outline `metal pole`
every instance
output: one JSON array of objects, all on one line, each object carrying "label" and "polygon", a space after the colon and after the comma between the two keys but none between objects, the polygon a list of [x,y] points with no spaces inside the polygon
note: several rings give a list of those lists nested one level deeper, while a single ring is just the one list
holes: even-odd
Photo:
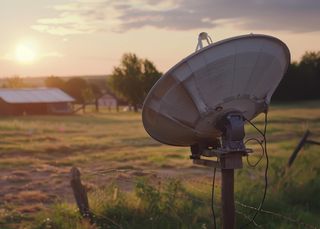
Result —
[{"label": "metal pole", "polygon": [[234,229],[235,227],[235,213],[234,192],[234,169],[221,169],[222,177],[221,185],[222,205],[222,223],[223,229]]}]

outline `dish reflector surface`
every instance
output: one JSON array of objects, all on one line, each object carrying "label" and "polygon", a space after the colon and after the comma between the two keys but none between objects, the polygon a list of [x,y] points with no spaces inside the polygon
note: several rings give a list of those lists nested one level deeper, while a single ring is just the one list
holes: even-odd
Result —
[{"label": "dish reflector surface", "polygon": [[211,44],[185,58],[161,77],[150,91],[144,103],[142,114],[144,127],[151,137],[165,144],[181,146],[188,146],[205,141],[211,141],[222,135],[216,125],[220,118],[231,111],[241,112],[245,118],[250,120],[266,109],[273,93],[280,82],[290,63],[290,52],[286,45],[278,39],[270,36],[250,34],[231,38]]}]

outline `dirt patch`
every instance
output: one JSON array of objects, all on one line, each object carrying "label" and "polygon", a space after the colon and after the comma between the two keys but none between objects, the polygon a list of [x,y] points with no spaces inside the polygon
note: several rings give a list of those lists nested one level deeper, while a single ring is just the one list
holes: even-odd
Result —
[{"label": "dirt patch", "polygon": [[25,205],[17,207],[17,209],[16,210],[21,213],[27,214],[36,213],[44,209],[45,207],[44,208],[43,204],[30,204],[32,205],[28,204],[30,205]]},{"label": "dirt patch", "polygon": [[48,202],[49,198],[48,194],[45,193],[41,191],[31,190],[33,191],[23,191],[13,194],[9,193],[4,195],[4,197],[3,199],[8,202],[15,203],[25,203],[44,202]]}]

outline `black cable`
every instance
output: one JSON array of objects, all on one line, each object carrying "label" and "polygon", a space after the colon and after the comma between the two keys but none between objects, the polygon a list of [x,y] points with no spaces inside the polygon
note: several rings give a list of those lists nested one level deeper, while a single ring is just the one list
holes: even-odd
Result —
[{"label": "black cable", "polygon": [[[264,132],[263,132],[254,125],[256,124],[253,124],[250,120],[246,119],[245,120],[252,126],[260,133],[263,138],[265,137],[266,127],[266,121],[265,124]],[[266,116],[266,113],[265,114]]]},{"label": "black cable", "polygon": [[245,146],[248,142],[252,141],[256,141],[260,146],[262,151],[261,155],[257,161],[253,164],[252,165],[249,159],[249,157],[248,153],[246,157],[247,163],[250,167],[255,168],[260,162],[263,159],[264,155],[264,150],[263,141],[260,140],[256,138],[250,138],[248,139],[244,142]]},{"label": "black cable", "polygon": [[268,173],[269,161],[267,149],[266,133],[268,121],[267,116],[267,110],[265,113],[264,127],[264,131],[263,132],[256,127],[253,123],[248,120],[245,121],[247,121],[262,135],[263,139],[264,147],[264,151],[266,158],[266,164],[264,177],[265,181],[265,184],[263,196],[259,206],[251,220],[246,224],[240,227],[241,228],[243,228],[251,224],[255,219],[258,214],[261,210],[265,200],[268,186]]},{"label": "black cable", "polygon": [[214,229],[216,229],[216,220],[214,208],[214,188],[215,182],[216,168],[214,168],[213,178],[212,180],[212,184],[211,199],[211,207],[213,218],[214,225]]}]

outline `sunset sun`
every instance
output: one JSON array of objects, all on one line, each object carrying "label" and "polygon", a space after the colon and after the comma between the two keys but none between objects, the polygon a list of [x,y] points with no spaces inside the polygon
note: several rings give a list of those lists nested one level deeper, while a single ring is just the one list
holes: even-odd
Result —
[{"label": "sunset sun", "polygon": [[34,62],[37,56],[36,49],[35,45],[33,43],[29,42],[23,42],[18,44],[17,45],[15,51],[15,58],[18,62],[23,63],[30,63]]}]

